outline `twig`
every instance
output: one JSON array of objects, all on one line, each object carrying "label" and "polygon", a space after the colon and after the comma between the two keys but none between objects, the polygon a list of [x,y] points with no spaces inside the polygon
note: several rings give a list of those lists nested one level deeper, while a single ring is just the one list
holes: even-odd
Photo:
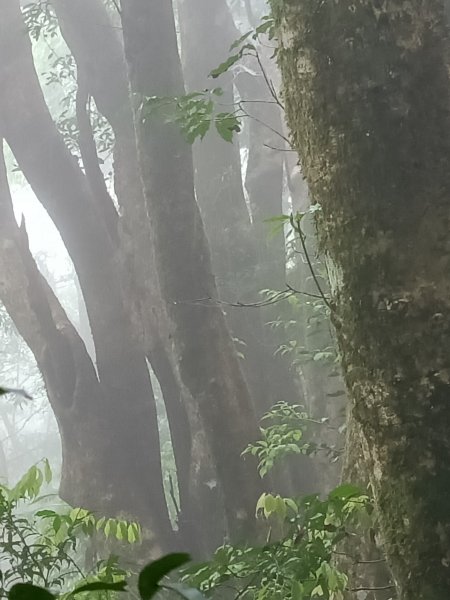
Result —
[{"label": "twig", "polygon": [[363,591],[381,591],[385,590],[394,589],[395,585],[391,584],[390,585],[374,587],[364,587],[352,588],[348,588],[347,587],[348,591],[354,592]]},{"label": "twig", "polygon": [[279,99],[277,94],[273,83],[268,76],[265,69],[258,52],[257,49],[255,55],[265,81],[268,87],[270,92],[276,103],[283,111],[286,109]]},{"label": "twig", "polygon": [[274,150],[280,152],[296,152],[294,149],[290,148],[281,148],[273,146],[269,145],[271,144],[264,143],[263,146],[272,150]]},{"label": "twig", "polygon": [[297,220],[297,225],[294,224],[294,218],[295,217],[291,216],[291,224],[296,231],[299,235],[300,240],[305,257],[310,271],[320,295],[326,305],[331,311],[332,307],[329,300],[325,295],[321,287],[314,269],[306,246],[305,239],[305,235],[301,228],[300,222],[301,221]]},{"label": "twig", "polygon": [[247,112],[243,106],[241,101],[237,103],[240,109],[247,118],[250,118],[257,122],[271,131],[282,139],[290,146],[290,140],[285,136],[275,129],[260,119],[254,116]]},{"label": "twig", "polygon": [[323,299],[323,295],[316,294],[295,289],[290,284],[286,283],[286,289],[275,293],[274,295],[267,299],[257,302],[249,303],[239,302],[230,302],[210,297],[206,297],[187,301],[173,301],[173,305],[182,304],[208,306],[206,303],[211,302],[209,307],[224,306],[239,308],[259,308],[271,305],[281,301],[285,300],[294,295],[302,295],[318,299]]},{"label": "twig", "polygon": [[386,562],[386,559],[384,558],[369,560],[359,560],[358,558],[348,554],[344,552],[333,551],[333,554],[340,556],[344,556],[352,560],[353,565],[362,564],[377,564]]}]

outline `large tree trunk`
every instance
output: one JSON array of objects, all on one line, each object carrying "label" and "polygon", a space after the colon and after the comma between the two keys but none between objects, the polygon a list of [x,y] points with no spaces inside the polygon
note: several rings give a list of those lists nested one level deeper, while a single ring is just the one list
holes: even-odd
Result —
[{"label": "large tree trunk", "polygon": [[[79,169],[76,160],[70,155],[56,129],[44,100],[33,65],[30,43],[21,15],[18,0],[9,0],[2,5],[2,18],[0,22],[0,50],[3,60],[0,75],[2,91],[0,103],[0,127],[28,181],[54,221],[74,263],[83,292],[94,340],[98,374],[104,396],[111,407],[111,412],[104,411],[114,421],[114,414],[119,415],[115,424],[128,423],[125,434],[115,436],[119,443],[116,447],[118,461],[128,460],[119,454],[128,454],[127,438],[135,427],[137,432],[144,427],[146,441],[146,472],[153,486],[154,509],[161,523],[161,529],[172,535],[162,487],[159,440],[154,399],[144,353],[127,312],[120,282],[115,274],[115,246],[103,220],[103,214],[93,200],[83,174]],[[83,471],[88,465],[80,459],[79,467],[67,470],[63,477],[63,487],[66,499],[81,500],[83,492],[89,495],[90,472],[83,477]],[[88,451],[87,439],[98,419],[92,419],[92,427],[76,427],[77,415],[73,411],[73,425],[67,420],[67,427],[72,428],[71,439],[76,440]],[[104,473],[113,477],[113,470],[105,464]],[[92,451],[91,455],[108,458],[108,454]],[[53,368],[51,361],[42,365],[47,369]],[[127,509],[127,499],[123,496],[123,509]],[[129,419],[123,418],[129,404]],[[106,432],[109,426],[102,424]]]},{"label": "large tree trunk", "polygon": [[[180,505],[179,523],[180,535],[186,547],[193,549],[199,536],[193,533],[197,522],[195,506],[202,506],[201,494],[206,489],[202,478],[208,480],[215,477],[212,465],[207,465],[209,453],[198,443],[194,446],[196,453],[194,457],[191,440],[191,432],[186,409],[189,397],[180,382],[171,352],[170,344],[164,342],[164,332],[167,326],[154,265],[150,222],[146,209],[139,170],[133,116],[129,93],[129,84],[121,39],[113,27],[103,4],[98,0],[80,0],[76,5],[70,0],[52,0],[64,38],[76,59],[78,76],[82,74],[99,110],[111,124],[115,135],[114,156],[114,173],[115,189],[122,213],[119,225],[123,253],[121,260],[123,283],[127,292],[128,308],[142,334],[145,351],[160,384],[167,413],[177,470]],[[193,462],[198,463],[194,471],[202,476],[194,476]],[[193,434],[200,438],[200,431]]]},{"label": "large tree trunk", "polygon": [[329,259],[333,286],[333,319],[337,330],[346,381],[353,404],[353,415],[359,424],[364,455],[379,512],[387,555],[403,600],[442,600],[450,595],[450,512],[448,504],[450,485],[450,406],[449,401],[450,289],[448,235],[450,219],[450,174],[447,163],[450,150],[450,86],[448,74],[448,38],[442,1],[391,2],[383,5],[367,0],[355,4],[307,1],[302,3],[280,0],[273,3],[281,38],[279,61],[283,74],[287,115],[313,198],[322,208],[318,226],[322,247]]},{"label": "large tree trunk", "polygon": [[[259,485],[254,466],[245,462],[240,455],[246,444],[258,434],[250,396],[238,362],[222,311],[217,307],[207,307],[201,304],[201,298],[217,298],[217,290],[212,272],[209,251],[194,193],[193,172],[191,148],[183,141],[177,127],[147,116],[144,124],[138,117],[138,146],[147,207],[152,219],[155,256],[161,289],[173,327],[172,338],[182,381],[190,392],[205,425],[224,494],[226,512],[229,525],[235,536],[244,534],[243,524],[251,526]],[[140,96],[176,96],[184,92],[171,2],[158,0],[150,5],[143,0],[127,0],[122,3],[122,18],[126,53],[133,91]]]},{"label": "large tree trunk", "polygon": [[0,297],[18,329],[32,351],[43,375],[52,408],[58,423],[61,436],[63,465],[60,496],[72,505],[85,507],[101,514],[114,515],[120,512],[141,520],[153,536],[154,549],[170,547],[171,532],[162,486],[159,452],[149,434],[151,424],[155,421],[151,402],[139,402],[130,395],[127,403],[110,396],[108,388],[99,380],[83,341],[71,323],[45,279],[38,270],[28,247],[28,241],[24,222],[19,229],[15,221],[2,153],[0,167],[0,234],[2,242],[0,257]]}]

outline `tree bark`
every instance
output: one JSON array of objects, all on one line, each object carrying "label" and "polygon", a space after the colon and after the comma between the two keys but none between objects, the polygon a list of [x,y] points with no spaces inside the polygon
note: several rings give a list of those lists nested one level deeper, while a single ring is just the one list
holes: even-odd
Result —
[{"label": "tree bark", "polygon": [[[213,130],[202,140],[194,144],[193,153],[196,197],[200,208],[210,246],[212,263],[220,299],[231,304],[237,302],[256,302],[261,288],[269,286],[261,284],[257,246],[243,188],[240,149],[236,136],[232,143],[225,141]],[[180,41],[184,80],[189,94],[218,84],[224,92],[219,103],[224,106],[218,110],[233,112],[235,103],[232,73],[223,74],[215,83],[208,74],[228,57],[230,46],[239,36],[226,0],[179,0]],[[262,413],[274,403],[269,379],[262,365],[267,363],[267,353],[265,349],[263,327],[260,310],[251,311],[238,307],[226,306],[226,314],[228,323],[234,337],[246,345],[242,347],[245,358],[242,364],[258,413]]]},{"label": "tree bark", "polygon": [[151,532],[154,551],[170,548],[171,531],[162,486],[159,445],[155,451],[149,438],[149,430],[153,417],[151,403],[131,400],[126,403],[110,396],[107,387],[99,380],[83,341],[73,326],[47,282],[38,270],[30,251],[24,221],[19,229],[16,223],[2,153],[0,164],[0,237],[2,244],[0,255],[0,297],[20,333],[32,351],[43,375],[50,402],[59,426],[61,436],[63,464],[60,491],[61,497],[74,506],[81,506],[106,515],[126,514],[139,519]]},{"label": "tree bark", "polygon": [[450,512],[447,499],[450,488],[449,396],[450,292],[448,230],[450,219],[450,175],[447,162],[450,149],[450,86],[448,74],[448,35],[442,1],[393,2],[381,5],[372,1],[327,3],[273,0],[273,6],[281,38],[279,61],[283,74],[285,103],[293,140],[299,152],[313,200],[321,204],[318,224],[321,246],[328,258],[333,289],[333,313],[348,390],[353,404],[353,414],[360,427],[364,455],[378,509],[387,554],[402,600],[442,600],[450,594]]},{"label": "tree bark", "polygon": [[[120,260],[124,287],[127,291],[127,305],[142,336],[146,354],[160,383],[167,412],[177,470],[180,499],[179,531],[184,544],[192,551],[200,535],[193,533],[197,522],[195,505],[201,506],[198,487],[205,488],[200,478],[193,476],[193,461],[207,462],[208,452],[204,450],[193,458],[192,452],[191,433],[186,407],[188,402],[173,362],[170,345],[166,340],[167,320],[158,288],[151,242],[151,229],[144,198],[139,170],[133,116],[129,93],[129,84],[121,39],[112,25],[105,8],[99,0],[81,0],[76,5],[70,0],[52,0],[64,38],[76,60],[79,79],[81,75],[100,112],[107,118],[113,129],[115,137],[114,154],[114,175],[115,189],[122,214],[119,223],[122,255]],[[212,477],[211,468],[207,468],[208,478]]]},{"label": "tree bark", "polygon": [[[53,0],[64,38],[75,56],[79,73],[83,73],[98,108],[111,124],[115,134],[114,163],[115,190],[122,210],[120,229],[123,253],[122,266],[124,283],[129,299],[128,306],[142,334],[145,350],[161,386],[169,422],[177,471],[180,496],[179,539],[192,553],[211,551],[220,544],[223,538],[223,523],[217,512],[220,507],[216,491],[212,492],[204,482],[217,481],[217,475],[203,429],[205,429],[192,405],[190,393],[180,380],[167,330],[167,318],[158,286],[151,241],[151,226],[144,200],[138,162],[132,110],[128,95],[128,79],[121,41],[109,21],[102,3],[94,0],[82,0],[75,6],[71,0]],[[92,56],[100,56],[100,65],[95,65]],[[146,43],[144,34],[142,43]]]},{"label": "tree bark", "polygon": [[[135,427],[129,422],[137,417],[136,427],[145,429],[142,445],[147,441],[145,453],[149,462],[146,468],[154,489],[155,509],[159,514],[167,535],[171,537],[170,525],[162,487],[159,440],[153,394],[144,354],[132,323],[127,313],[120,283],[115,273],[114,246],[102,219],[102,213],[97,211],[85,179],[74,158],[70,155],[56,129],[44,100],[33,65],[30,43],[20,12],[19,2],[8,0],[2,7],[2,19],[0,23],[0,49],[4,58],[0,75],[3,92],[0,103],[0,126],[25,176],[54,221],[74,263],[84,295],[94,341],[98,372],[103,393],[111,407],[111,416],[129,409],[130,421],[123,416],[123,423],[130,423],[125,434],[116,437],[126,445],[117,444],[117,454],[127,446],[125,441]],[[72,492],[77,495],[90,492],[86,483],[92,476],[86,472],[84,488],[80,483],[72,485]],[[76,427],[72,439],[88,437],[87,429]],[[75,474],[80,478],[87,463]],[[111,468],[105,467],[105,474],[112,475]],[[44,367],[51,369],[51,361]],[[98,421],[94,419],[90,431]],[[121,423],[118,417],[116,426]]]},{"label": "tree bark", "polygon": [[[257,429],[251,401],[222,311],[217,307],[202,307],[200,299],[217,297],[217,290],[212,272],[209,251],[194,193],[193,172],[191,149],[183,140],[177,126],[147,117],[143,123],[138,116],[137,128],[141,170],[148,210],[154,224],[153,237],[160,286],[173,327],[173,342],[182,381],[191,394],[205,423],[224,496],[228,523],[234,535],[244,535],[243,525],[252,528],[255,501],[258,493],[259,483],[254,468],[243,460],[240,454],[250,439],[256,439]],[[143,0],[127,0],[122,3],[122,17],[126,55],[129,66],[132,90],[140,96],[176,96],[184,92],[171,2],[159,0],[150,5]]]},{"label": "tree bark", "polygon": [[[269,261],[265,251],[268,228],[263,219],[282,213],[281,209],[258,214],[257,218],[251,221],[243,187],[239,139],[235,138],[233,143],[226,142],[214,131],[193,146],[196,194],[210,245],[213,266],[220,298],[225,301],[253,303],[260,299],[261,289],[282,289],[285,284],[284,241],[279,237],[276,242],[281,250],[281,262]],[[180,35],[184,77],[188,93],[212,87],[213,80],[207,75],[230,55],[230,45],[237,40],[240,34],[234,23],[233,16],[226,0],[179,0]],[[242,364],[258,414],[262,414],[280,399],[297,400],[298,392],[283,360],[274,356],[277,345],[273,332],[264,324],[273,320],[273,313],[265,309],[247,309],[240,307],[226,306],[227,320],[234,336],[246,344],[241,351],[245,358]],[[220,86],[224,92],[220,99],[221,110],[232,111],[235,100],[234,85],[242,80],[243,75],[236,77],[234,73],[224,73],[214,84]],[[275,204],[281,204],[282,168],[279,181],[269,173],[267,179],[261,177],[259,191],[270,181],[269,187],[265,189],[263,197],[253,195],[257,190],[253,187],[246,190],[252,193],[250,201],[260,206],[275,187],[275,195],[269,199]],[[252,171],[261,156],[257,144],[248,149],[250,153],[249,163]],[[249,93],[246,98],[257,99]],[[253,121],[249,126],[253,134]],[[277,182],[280,188],[277,196]]]}]

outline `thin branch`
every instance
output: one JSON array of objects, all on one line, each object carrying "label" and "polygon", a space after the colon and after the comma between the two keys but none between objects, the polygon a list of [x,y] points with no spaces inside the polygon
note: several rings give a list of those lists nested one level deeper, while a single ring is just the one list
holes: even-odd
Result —
[{"label": "thin branch", "polygon": [[260,57],[258,51],[256,51],[256,58],[261,71],[265,81],[274,100],[279,107],[284,111],[285,109],[284,105],[281,102],[276,92],[274,84],[268,76]]},{"label": "thin branch", "polygon": [[310,271],[320,295],[326,305],[331,311],[332,307],[329,300],[325,295],[322,289],[320,284],[316,273],[314,269],[306,246],[305,239],[305,235],[302,231],[300,221],[297,221],[296,227],[294,224],[294,219],[292,216],[291,223],[292,225],[299,235],[300,240],[305,257]]},{"label": "thin branch", "polygon": [[[241,103],[252,104],[261,104],[278,105],[278,103],[276,101],[272,100],[260,100],[254,99],[256,100],[241,99],[240,101]],[[237,103],[232,103],[235,104]]]},{"label": "thin branch", "polygon": [[380,591],[392,589],[395,589],[395,585],[391,584],[390,585],[374,587],[364,587],[352,588],[348,588],[347,587],[348,591],[354,592],[363,591]]},{"label": "thin branch", "polygon": [[385,563],[387,559],[383,558],[370,560],[359,560],[358,558],[348,554],[344,552],[333,551],[333,554],[340,556],[344,556],[347,558],[351,559],[353,564],[355,565],[360,564],[374,564]]},{"label": "thin branch", "polygon": [[179,304],[198,305],[208,307],[224,306],[238,308],[259,308],[272,305],[296,295],[302,295],[318,299],[324,299],[323,295],[316,294],[295,289],[290,284],[286,283],[286,289],[277,292],[267,299],[251,303],[245,303],[240,301],[232,302],[209,297],[200,298],[188,301],[172,301],[175,305]]},{"label": "thin branch", "polygon": [[247,584],[241,589],[237,595],[236,595],[234,600],[237,600],[244,595],[253,584],[256,580],[259,574],[260,573],[254,573]]},{"label": "thin branch", "polygon": [[252,119],[268,129],[285,141],[290,147],[291,145],[290,141],[288,138],[278,131],[260,119],[254,116],[247,112],[243,106],[241,101],[240,100],[237,104],[244,115],[245,116]]},{"label": "thin branch", "polygon": [[291,148],[281,148],[273,146],[269,145],[271,144],[264,143],[263,146],[269,149],[274,150],[278,152],[291,152],[295,153],[297,151]]}]

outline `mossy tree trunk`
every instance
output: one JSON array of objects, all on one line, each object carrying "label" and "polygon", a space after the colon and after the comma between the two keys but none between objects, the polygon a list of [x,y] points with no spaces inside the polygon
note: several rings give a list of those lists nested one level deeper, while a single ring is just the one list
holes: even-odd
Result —
[{"label": "mossy tree trunk", "polygon": [[318,224],[321,246],[332,269],[332,306],[347,386],[353,405],[353,416],[359,423],[365,459],[379,512],[387,556],[403,600],[445,600],[450,594],[450,511],[448,503],[450,488],[450,249],[448,241],[450,218],[450,112],[450,84],[448,74],[448,38],[442,1],[377,3],[369,0],[332,2],[272,0],[280,37],[279,61],[284,81],[284,97],[289,123],[314,202],[322,206]]}]

